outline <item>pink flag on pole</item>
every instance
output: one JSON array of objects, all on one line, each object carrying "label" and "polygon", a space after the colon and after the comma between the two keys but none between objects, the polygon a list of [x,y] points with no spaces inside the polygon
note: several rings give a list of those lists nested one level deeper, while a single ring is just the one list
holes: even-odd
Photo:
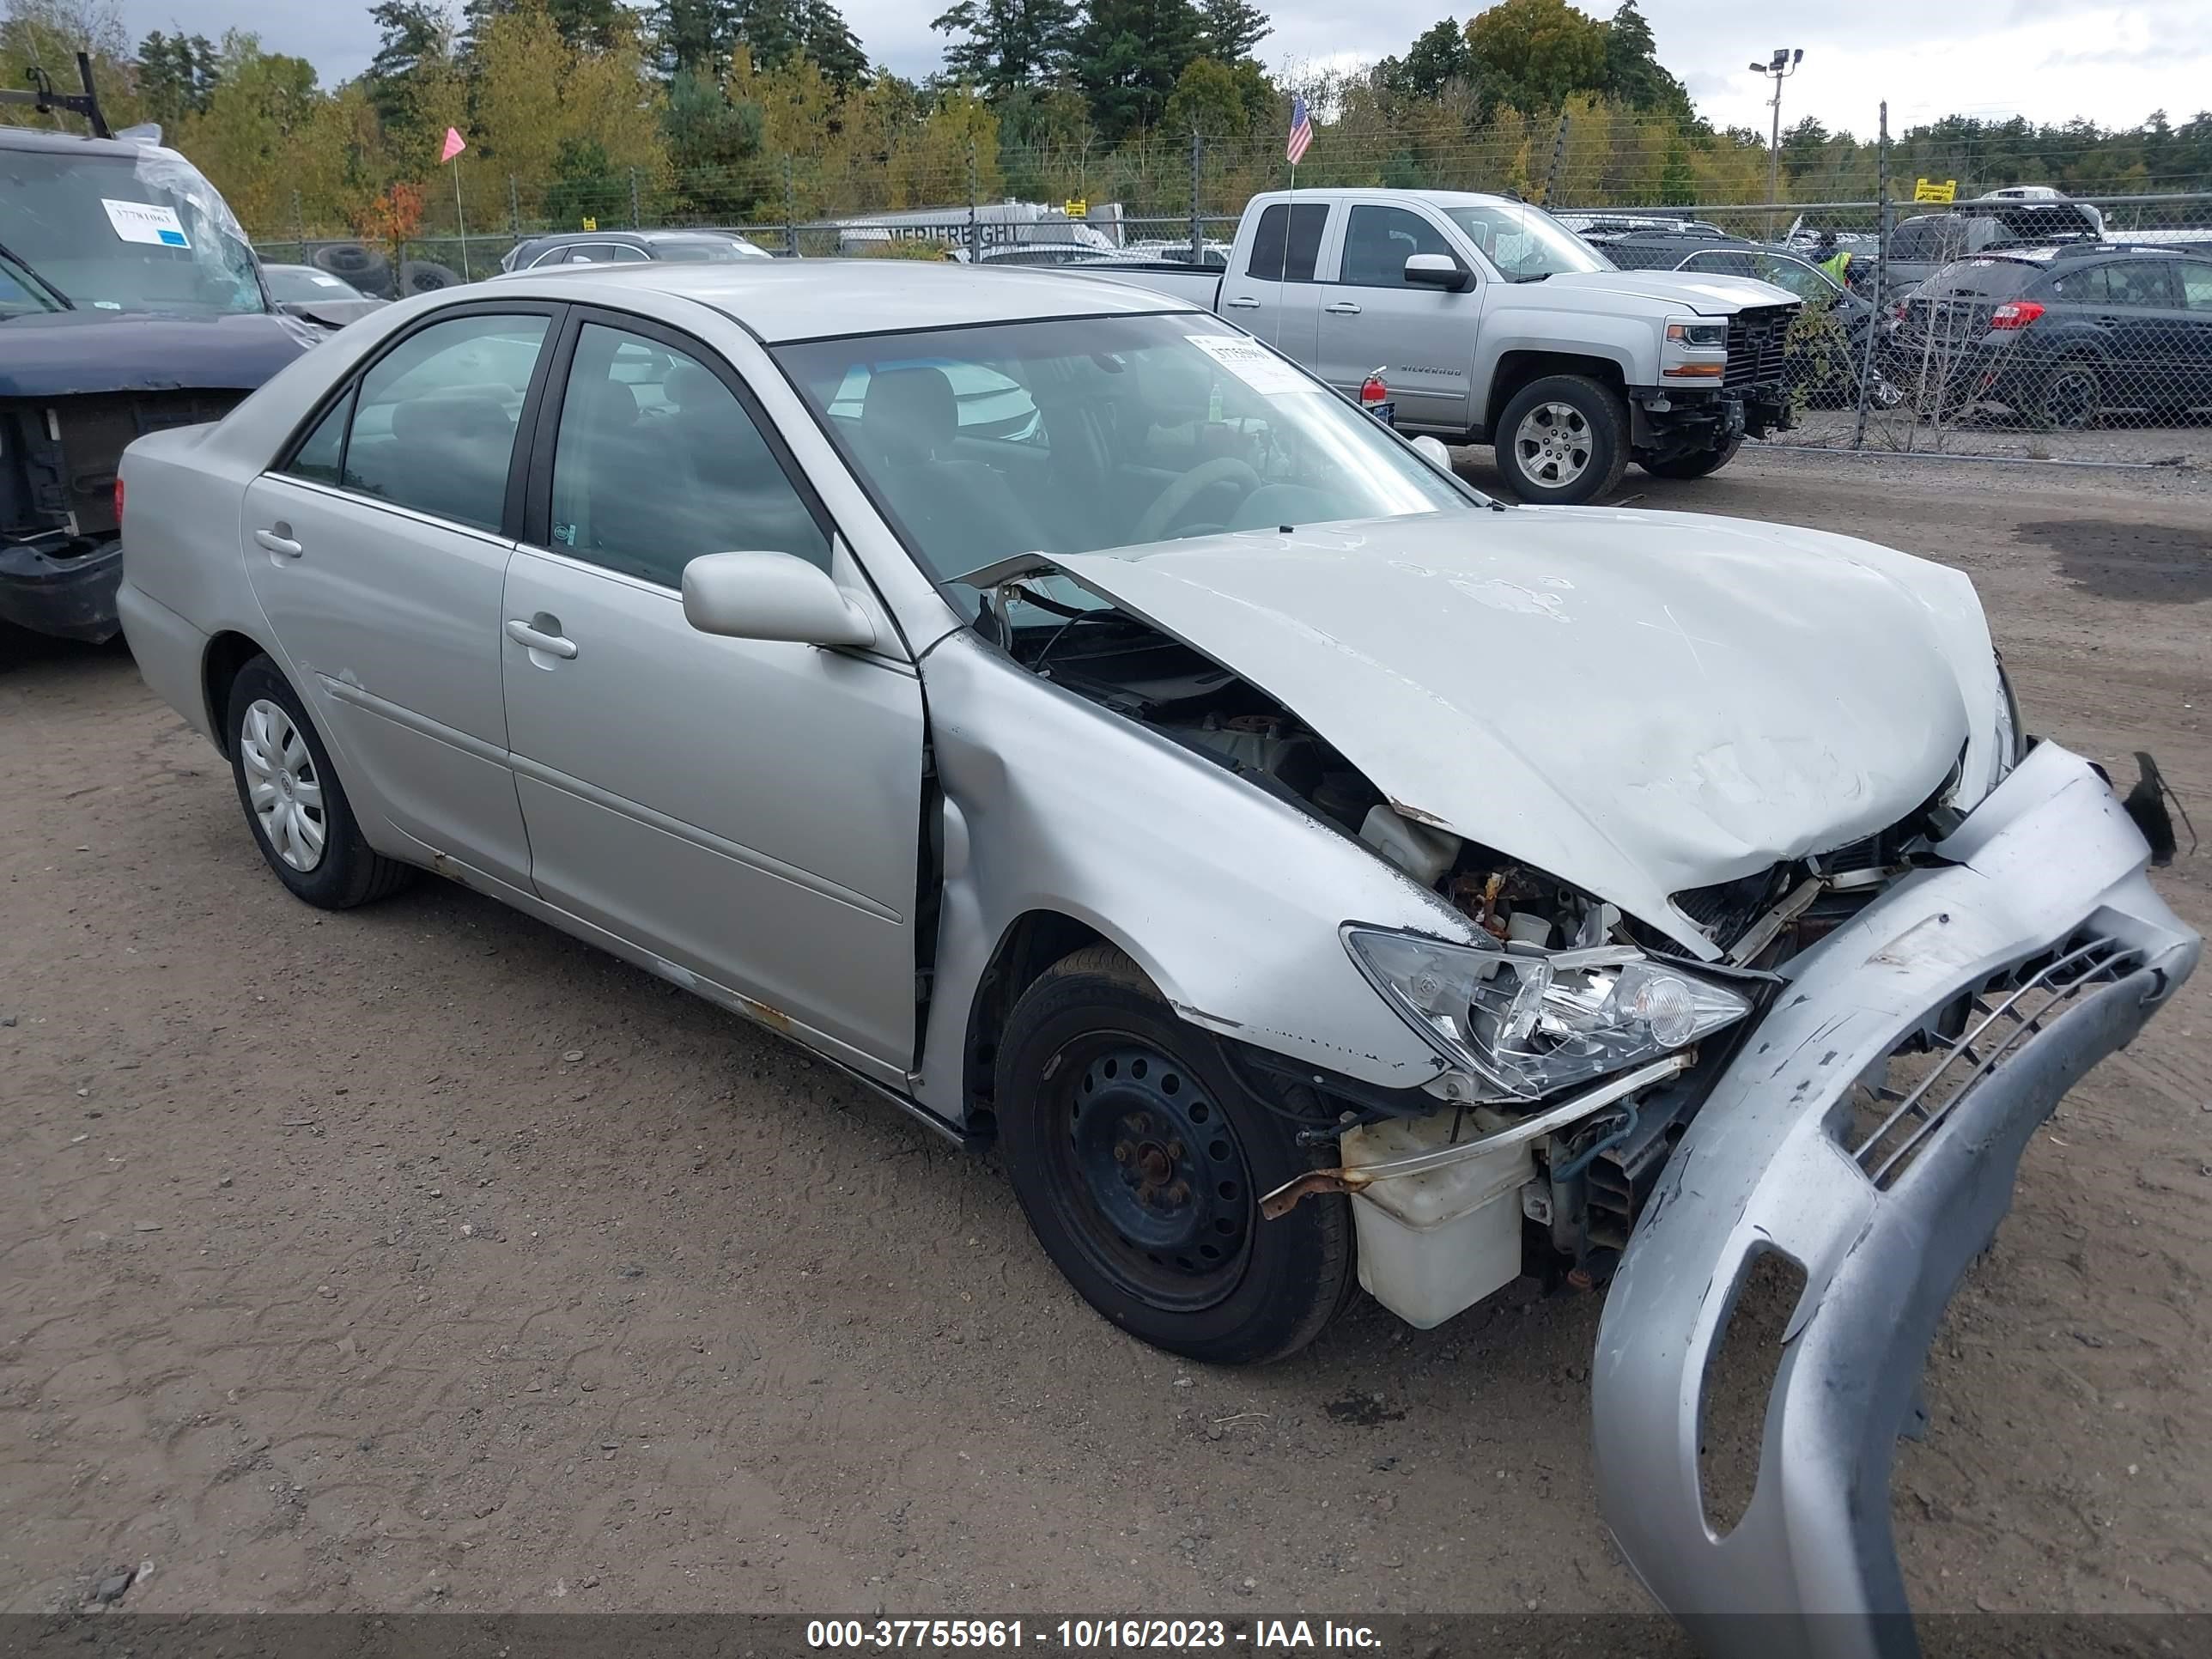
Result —
[{"label": "pink flag on pole", "polygon": [[465,142],[455,128],[449,126],[446,134],[439,160],[441,165],[453,160],[466,148]]}]

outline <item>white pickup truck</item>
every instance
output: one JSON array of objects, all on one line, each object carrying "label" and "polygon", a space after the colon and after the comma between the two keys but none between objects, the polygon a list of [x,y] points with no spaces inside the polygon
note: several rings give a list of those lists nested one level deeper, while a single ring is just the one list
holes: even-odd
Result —
[{"label": "white pickup truck", "polygon": [[1455,443],[1490,443],[1509,489],[1529,502],[1579,505],[1610,492],[1632,459],[1662,477],[1702,477],[1728,463],[1743,440],[1790,424],[1782,357],[1797,296],[1761,282],[1674,272],[1623,271],[1540,209],[1506,197],[1452,191],[1337,189],[1258,195],[1245,208],[1225,272],[1123,259],[1073,270],[1152,288],[1215,310],[1350,394],[1379,368],[1400,429]]}]

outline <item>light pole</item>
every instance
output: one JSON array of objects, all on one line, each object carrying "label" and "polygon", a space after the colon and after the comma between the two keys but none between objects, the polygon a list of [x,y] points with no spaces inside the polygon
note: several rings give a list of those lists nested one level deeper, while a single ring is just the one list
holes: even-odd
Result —
[{"label": "light pole", "polygon": [[1774,50],[1771,60],[1765,63],[1753,62],[1748,65],[1750,71],[1771,77],[1774,88],[1771,100],[1771,122],[1768,196],[1770,204],[1766,228],[1767,240],[1773,240],[1773,204],[1778,198],[1779,118],[1783,82],[1796,71],[1803,57],[1802,49],[1781,48]]}]

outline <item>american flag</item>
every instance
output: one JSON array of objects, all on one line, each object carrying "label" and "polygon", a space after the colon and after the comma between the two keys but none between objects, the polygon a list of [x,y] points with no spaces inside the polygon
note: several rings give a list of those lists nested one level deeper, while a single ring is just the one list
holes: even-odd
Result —
[{"label": "american flag", "polygon": [[1286,148],[1286,159],[1294,168],[1305,155],[1312,141],[1313,132],[1308,106],[1302,94],[1294,94],[1291,126]]}]

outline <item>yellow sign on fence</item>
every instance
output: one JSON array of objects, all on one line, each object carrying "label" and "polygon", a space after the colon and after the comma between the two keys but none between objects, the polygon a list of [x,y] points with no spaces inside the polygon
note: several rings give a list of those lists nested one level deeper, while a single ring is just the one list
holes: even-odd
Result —
[{"label": "yellow sign on fence", "polygon": [[1952,204],[1955,201],[1956,180],[1953,179],[1937,183],[1924,178],[1917,178],[1916,181],[1913,199],[1915,203]]},{"label": "yellow sign on fence", "polygon": [[595,216],[586,216],[581,218],[581,229],[587,232],[595,232],[598,228],[597,222]]},{"label": "yellow sign on fence", "polygon": [[1070,219],[1080,219],[1087,216],[1088,206],[1086,198],[1071,198],[1064,202],[1063,210],[1066,216]]}]

